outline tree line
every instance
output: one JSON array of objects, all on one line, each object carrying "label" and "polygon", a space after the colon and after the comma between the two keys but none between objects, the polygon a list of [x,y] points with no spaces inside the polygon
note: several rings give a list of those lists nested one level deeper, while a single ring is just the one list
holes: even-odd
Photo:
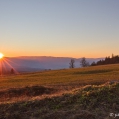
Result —
[{"label": "tree line", "polygon": [[[104,59],[100,60],[96,62],[92,62],[90,65],[89,62],[88,63],[85,57],[83,57],[80,61],[80,66],[83,67],[93,66],[102,65],[112,64],[116,64],[119,63],[119,55],[115,55],[114,57],[113,53],[111,57],[109,56]],[[69,64],[69,68],[75,68],[75,60],[73,59],[72,58]]]},{"label": "tree line", "polygon": [[112,64],[116,64],[119,63],[119,55],[115,55],[114,57],[113,53],[111,57],[109,56],[102,60],[97,61],[96,64],[94,61],[91,65],[91,66],[102,65]]}]

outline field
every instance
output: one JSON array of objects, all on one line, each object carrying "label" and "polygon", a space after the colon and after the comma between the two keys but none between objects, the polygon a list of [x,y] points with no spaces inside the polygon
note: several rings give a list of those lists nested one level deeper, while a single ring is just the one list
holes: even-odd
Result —
[{"label": "field", "polygon": [[[106,65],[90,67],[82,68],[67,69],[57,70],[52,70],[40,72],[36,72],[13,75],[1,76],[0,79],[0,119],[112,119],[115,115],[119,113],[119,64],[113,65]],[[118,114],[115,118],[119,118]],[[113,113],[110,118],[110,113]]]}]

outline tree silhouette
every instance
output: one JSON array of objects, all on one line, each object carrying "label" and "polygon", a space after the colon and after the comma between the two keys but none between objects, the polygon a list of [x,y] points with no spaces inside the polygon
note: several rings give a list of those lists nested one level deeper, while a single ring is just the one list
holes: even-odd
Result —
[{"label": "tree silhouette", "polygon": [[11,74],[14,74],[14,70],[15,69],[11,68]]},{"label": "tree silhouette", "polygon": [[[115,64],[119,63],[119,56],[117,54],[116,57],[113,53],[111,58],[110,56],[109,56],[104,59],[105,60],[101,60],[97,61],[98,62],[94,64],[96,65],[104,65],[111,64]],[[93,62],[91,65],[92,66],[94,66]]]},{"label": "tree silhouette", "polygon": [[97,64],[94,62],[92,62],[91,66],[95,66]]},{"label": "tree silhouette", "polygon": [[74,68],[75,67],[74,62],[75,64],[75,60],[73,59],[72,58],[69,64],[70,65],[69,68]]},{"label": "tree silhouette", "polygon": [[85,57],[83,57],[80,61],[80,63],[81,67],[85,67],[89,66],[89,62],[87,62]]}]

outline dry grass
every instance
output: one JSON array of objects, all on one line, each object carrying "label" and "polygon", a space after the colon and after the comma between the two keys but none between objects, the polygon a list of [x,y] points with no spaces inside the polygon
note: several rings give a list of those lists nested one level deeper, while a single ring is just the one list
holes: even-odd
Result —
[{"label": "dry grass", "polygon": [[28,86],[41,85],[51,85],[64,86],[68,85],[69,87],[70,83],[72,85],[78,84],[76,85],[91,84],[100,84],[106,82],[110,80],[118,80],[119,78],[119,65],[115,64],[117,65],[109,65],[99,66],[84,68],[69,69],[59,70],[46,71],[42,72],[32,73],[23,74],[7,76],[0,77],[0,90],[10,88],[19,88]]},{"label": "dry grass", "polygon": [[119,109],[119,83],[114,83],[112,84],[108,83],[107,83],[103,85],[97,85],[99,86],[93,85],[89,85],[82,88],[76,89],[67,93],[63,94],[59,96],[52,97],[48,97],[41,100],[36,99],[38,100],[23,101],[14,103],[10,103],[2,104],[0,106],[0,119],[17,119],[15,118],[22,119],[34,119],[32,118],[39,119],[85,119],[105,119],[103,118],[112,119],[109,117],[109,113],[118,113]]},{"label": "dry grass", "polygon": [[56,119],[110,119],[109,114],[111,112],[115,113],[119,113],[119,102],[118,104],[119,96],[119,83],[118,85],[119,77],[119,65],[107,65],[103,66],[98,66],[85,68],[69,69],[40,72],[23,74],[17,75],[5,76],[1,77],[0,90],[0,103],[1,101],[0,108],[0,119]]}]

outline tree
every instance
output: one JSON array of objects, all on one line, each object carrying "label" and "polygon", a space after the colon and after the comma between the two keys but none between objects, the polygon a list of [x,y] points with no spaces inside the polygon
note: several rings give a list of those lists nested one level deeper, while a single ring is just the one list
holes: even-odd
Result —
[{"label": "tree", "polygon": [[15,69],[11,68],[11,74],[14,74],[14,70]]},{"label": "tree", "polygon": [[74,68],[75,67],[74,62],[75,64],[75,60],[73,59],[72,58],[69,64],[70,65],[69,68]]},{"label": "tree", "polygon": [[114,58],[114,54],[112,52],[112,58]]},{"label": "tree", "polygon": [[87,62],[85,57],[83,57],[80,61],[80,65],[83,67],[85,67],[89,66],[89,62]]},{"label": "tree", "polygon": [[[95,67],[97,65],[104,65],[111,64],[115,64],[119,63],[119,55],[116,55],[112,54],[112,57],[109,56],[102,60],[97,61],[97,63],[95,63]],[[94,66],[94,64],[91,64],[91,66]]]},{"label": "tree", "polygon": [[94,62],[92,62],[91,66],[95,66],[97,64]]}]

